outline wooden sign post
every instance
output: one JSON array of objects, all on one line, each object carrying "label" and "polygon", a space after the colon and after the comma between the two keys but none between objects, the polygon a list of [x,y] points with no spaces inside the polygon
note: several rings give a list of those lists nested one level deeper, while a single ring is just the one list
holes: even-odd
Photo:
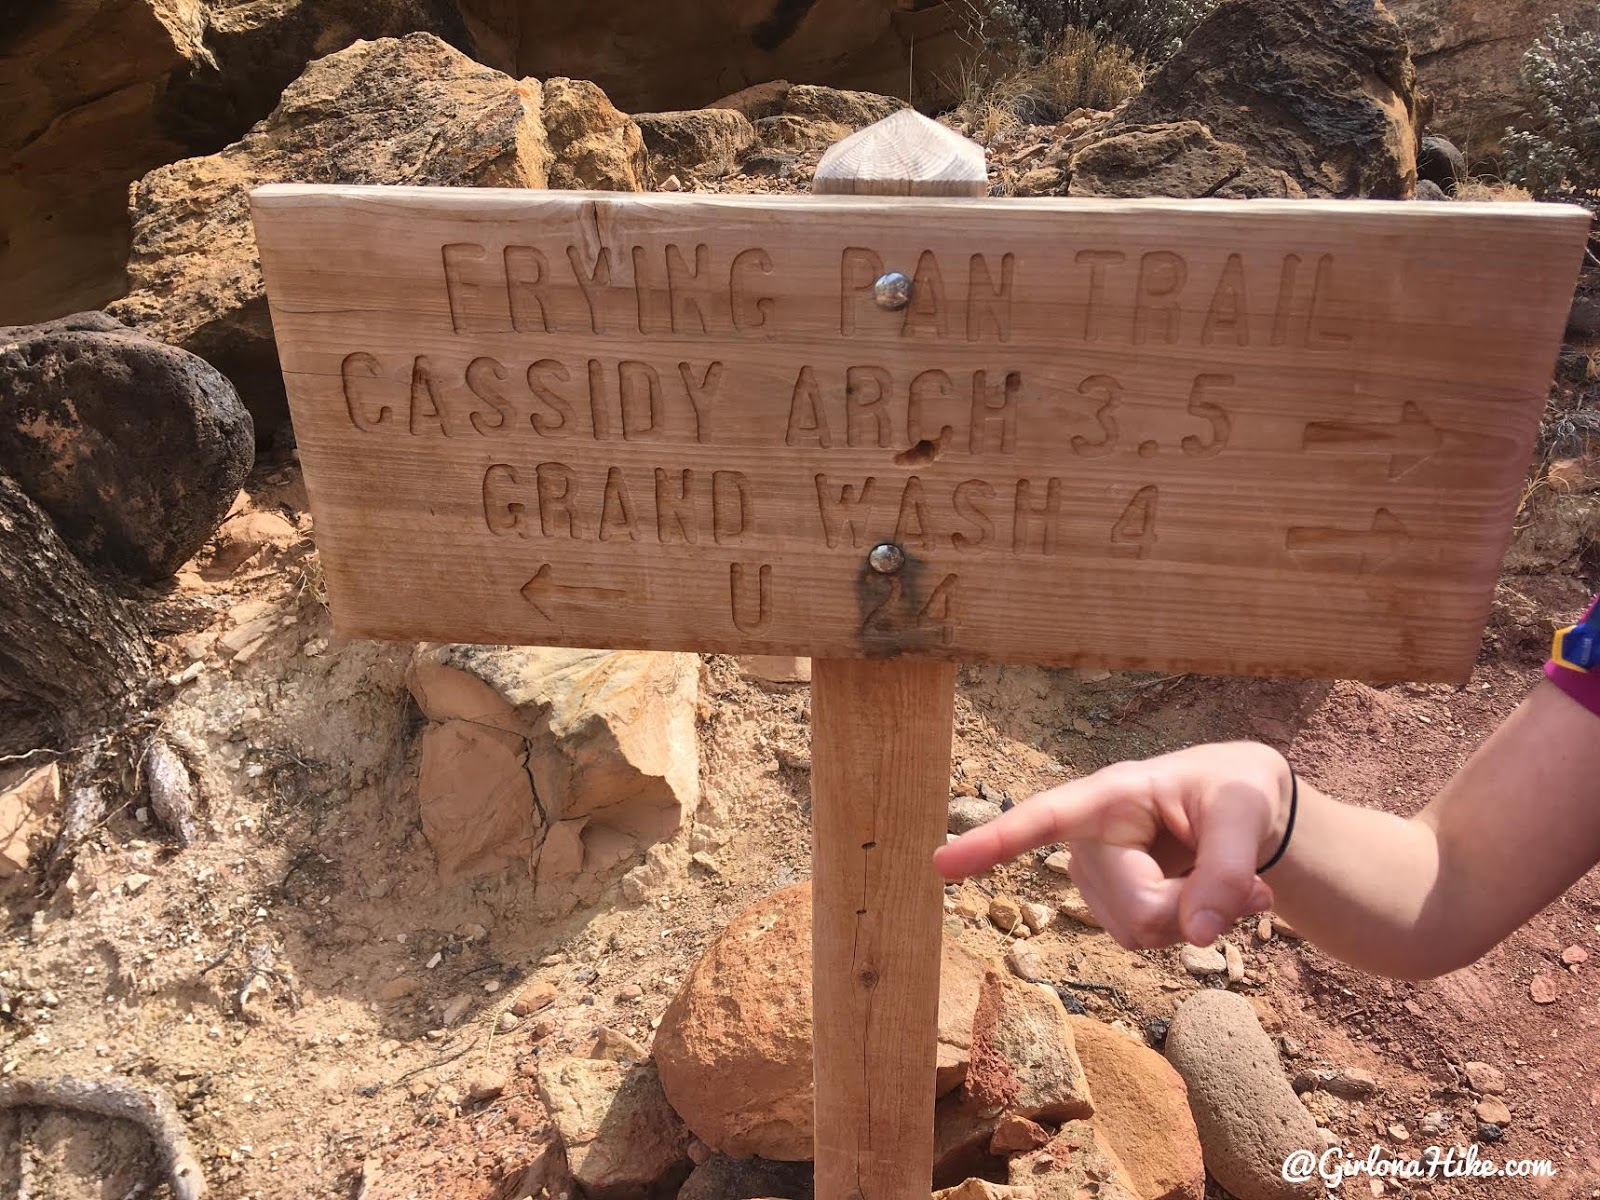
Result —
[{"label": "wooden sign post", "polygon": [[1378,679],[1463,680],[1470,672],[1524,477],[1590,219],[1579,209],[1527,204],[985,200],[981,151],[907,112],[830,150],[812,198],[271,185],[252,194],[261,259],[337,629],[346,636],[813,656],[816,1172],[820,1200],[921,1200],[930,1180],[941,903],[929,856],[944,836],[955,662],[975,661]]}]

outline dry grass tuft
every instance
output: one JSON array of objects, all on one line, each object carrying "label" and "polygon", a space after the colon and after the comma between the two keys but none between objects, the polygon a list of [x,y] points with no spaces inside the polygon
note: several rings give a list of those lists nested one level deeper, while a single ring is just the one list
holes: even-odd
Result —
[{"label": "dry grass tuft", "polygon": [[1517,185],[1479,179],[1469,179],[1459,184],[1454,199],[1458,201],[1477,202],[1513,202],[1530,201],[1534,197],[1525,189]]},{"label": "dry grass tuft", "polygon": [[1145,73],[1129,49],[1083,29],[1068,28],[1051,51],[1038,61],[989,79],[980,67],[969,71],[961,90],[965,98],[959,113],[977,138],[986,143],[1019,125],[1053,125],[1080,108],[1102,111],[1114,108],[1141,90]]}]

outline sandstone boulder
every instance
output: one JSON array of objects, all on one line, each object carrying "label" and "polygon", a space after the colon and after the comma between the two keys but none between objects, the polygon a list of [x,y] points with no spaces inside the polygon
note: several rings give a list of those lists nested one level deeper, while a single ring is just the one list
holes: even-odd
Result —
[{"label": "sandstone boulder", "polygon": [[1183,1077],[1188,1089],[1188,1099],[1210,1174],[1239,1200],[1308,1200],[1323,1192],[1319,1179],[1293,1185],[1283,1179],[1282,1166],[1290,1152],[1318,1147],[1317,1125],[1284,1076],[1272,1041],[1262,1028],[1249,1001],[1238,994],[1208,989],[1197,993],[1178,1006],[1165,1042],[1167,1058]]},{"label": "sandstone boulder", "polygon": [[1207,127],[1217,142],[1240,148],[1256,168],[1283,170],[1310,196],[1408,199],[1416,184],[1418,95],[1405,39],[1380,0],[1230,0],[1215,9],[1129,103],[1109,131],[1113,134],[1136,127],[1196,121]]},{"label": "sandstone boulder", "polygon": [[1034,1193],[1029,1188],[1014,1188],[1009,1185],[994,1183],[986,1179],[971,1178],[956,1186],[938,1191],[934,1195],[933,1200],[1036,1200]]},{"label": "sandstone boulder", "polygon": [[[603,91],[592,82],[556,77],[544,82],[542,115],[551,154],[548,185],[554,188],[633,192],[646,189],[649,175],[643,138],[636,124],[612,104]],[[522,80],[519,89],[538,85],[532,80]]]},{"label": "sandstone boulder", "polygon": [[540,1064],[537,1078],[541,1094],[566,1155],[568,1170],[589,1200],[643,1200],[660,1188],[673,1189],[687,1176],[691,1165],[688,1156],[689,1133],[665,1100],[655,1066],[578,1058],[557,1058]]},{"label": "sandstone boulder", "polygon": [[992,967],[986,974],[973,1025],[971,1062],[962,1092],[965,1099],[985,1110],[1002,1111],[1053,1124],[1093,1116],[1094,1106],[1064,1006],[1051,989],[1020,980]]},{"label": "sandstone boulder", "polygon": [[795,85],[784,92],[782,112],[755,120],[754,129],[758,141],[767,148],[795,152],[821,150],[907,107],[904,102],[892,97],[812,85]]},{"label": "sandstone boulder", "polygon": [[253,423],[228,380],[201,358],[134,333],[99,313],[90,313],[34,326],[0,328],[0,465],[48,515],[77,556],[152,581],[170,576],[209,540],[229,509],[254,461]]},{"label": "sandstone boulder", "polygon": [[965,54],[961,8],[944,0],[706,0],[693,4],[665,4],[643,0],[592,0],[579,6],[561,0],[460,0],[481,59],[522,75],[570,74],[594,80],[630,111],[694,108],[752,84],[784,77],[903,95],[912,75],[918,103],[936,104],[949,97],[958,62]]},{"label": "sandstone boulder", "polygon": [[431,723],[422,734],[418,795],[423,834],[434,851],[438,875],[443,883],[495,874],[519,862],[537,862],[545,831],[537,812],[531,778],[527,770],[528,741],[516,735],[462,719]]},{"label": "sandstone boulder", "polygon": [[959,1088],[966,1078],[971,1059],[972,1029],[988,966],[984,958],[960,943],[947,938],[943,945],[940,982],[936,1093],[942,1096]]},{"label": "sandstone boulder", "polygon": [[0,241],[0,322],[34,321],[103,304],[125,292],[129,237],[127,195],[129,186],[151,169],[191,155],[208,153],[236,139],[274,107],[282,90],[313,60],[362,39],[430,31],[471,52],[455,0],[99,0],[95,3],[17,4],[0,48],[0,224],[9,234]]},{"label": "sandstone boulder", "polygon": [[[712,1148],[730,1156],[790,1160],[810,1159],[813,1140],[811,888],[804,882],[771,894],[739,914],[705,951],[663,1016],[652,1047],[667,1095],[694,1134]],[[984,964],[974,954],[946,940],[942,966],[939,1065],[941,1087],[954,1087],[963,1073]]]},{"label": "sandstone boulder", "polygon": [[277,109],[234,144],[211,156],[184,160],[151,172],[132,191],[133,247],[127,266],[132,293],[109,307],[120,320],[208,359],[234,382],[264,436],[282,421],[287,411],[248,209],[248,190],[268,182],[540,187],[549,185],[637,190],[643,186],[644,152],[639,132],[593,86],[560,79],[518,81],[480,65],[431,34],[358,43],[312,64],[284,93]]},{"label": "sandstone boulder", "polygon": [[[1149,197],[1240,199],[1304,197],[1303,189],[1282,170],[1251,163],[1243,147],[1218,141],[1207,127],[1194,120],[1168,124],[1118,127],[1113,135],[1081,149],[1070,161],[1069,192],[1072,196],[1120,198]],[[1046,194],[1050,189],[1037,190],[1030,185],[1030,194]]]},{"label": "sandstone boulder", "polygon": [[738,112],[752,122],[761,118],[779,115],[783,110],[784,102],[793,84],[787,80],[774,80],[763,83],[751,85],[709,103],[706,107],[731,109]]},{"label": "sandstone boulder", "polygon": [[740,156],[755,143],[755,132],[748,119],[737,111],[727,108],[708,108],[683,112],[636,114],[633,118],[641,131],[648,153],[653,180],[658,184],[673,175],[710,179],[719,178],[734,173]]},{"label": "sandstone boulder", "polygon": [[409,688],[431,724],[424,732],[420,795],[425,829],[446,878],[483,876],[521,859],[537,866],[536,903],[549,910],[568,910],[590,899],[692,815],[699,801],[698,747],[695,723],[699,663],[692,655],[519,647],[424,645],[415,652],[408,674]]},{"label": "sandstone boulder", "polygon": [[1523,55],[1552,17],[1562,19],[1569,28],[1594,28],[1600,24],[1600,16],[1591,0],[1385,0],[1408,40],[1419,79],[1434,103],[1430,128],[1456,143],[1473,163],[1493,158],[1508,127],[1527,116],[1520,76]]},{"label": "sandstone boulder", "polygon": [[1074,1043],[1096,1104],[1092,1123],[1122,1164],[1138,1200],[1203,1200],[1205,1169],[1197,1130],[1188,1106],[1187,1089],[1181,1076],[1163,1056],[1102,1022],[1081,1015],[1069,1017]]},{"label": "sandstone boulder", "polygon": [[1038,1150],[1012,1158],[1009,1164],[1009,1181],[1012,1186],[1031,1188],[1035,1200],[1080,1200],[1088,1195],[1100,1200],[1136,1200],[1138,1194],[1117,1156],[1094,1126],[1086,1121],[1071,1121],[1063,1125],[1051,1142]]},{"label": "sandstone boulder", "polygon": [[692,1132],[713,1149],[730,1156],[802,1161],[812,1157],[813,1103],[811,1036],[811,889],[803,882],[768,896],[736,916],[704,952],[664,1014],[652,1047],[667,1097]]}]

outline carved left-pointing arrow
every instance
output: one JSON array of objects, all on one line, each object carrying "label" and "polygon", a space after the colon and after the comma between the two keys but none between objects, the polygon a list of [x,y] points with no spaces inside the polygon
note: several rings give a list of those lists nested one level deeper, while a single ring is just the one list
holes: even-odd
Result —
[{"label": "carved left-pointing arrow", "polygon": [[558,601],[601,603],[613,602],[627,599],[627,593],[619,589],[574,585],[556,584],[552,577],[553,571],[550,563],[541,566],[537,572],[520,590],[522,596],[539,614],[552,623],[557,621],[545,605]]}]

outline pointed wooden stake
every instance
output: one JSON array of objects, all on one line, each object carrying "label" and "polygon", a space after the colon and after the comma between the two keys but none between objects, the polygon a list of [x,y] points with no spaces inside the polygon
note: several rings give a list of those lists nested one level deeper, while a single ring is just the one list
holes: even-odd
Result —
[{"label": "pointed wooden stake", "polygon": [[[817,1200],[927,1200],[933,1167],[933,1124],[943,895],[930,855],[945,839],[956,667],[942,662],[817,660],[812,673],[814,962],[815,1190]],[[819,193],[918,196],[984,196],[988,177],[982,148],[908,109],[831,147],[820,164],[813,189]]]},{"label": "pointed wooden stake", "polygon": [[930,197],[947,196],[980,197],[987,194],[987,169],[983,148],[935,121],[907,108],[830,147],[818,165],[813,188],[815,193]]}]

